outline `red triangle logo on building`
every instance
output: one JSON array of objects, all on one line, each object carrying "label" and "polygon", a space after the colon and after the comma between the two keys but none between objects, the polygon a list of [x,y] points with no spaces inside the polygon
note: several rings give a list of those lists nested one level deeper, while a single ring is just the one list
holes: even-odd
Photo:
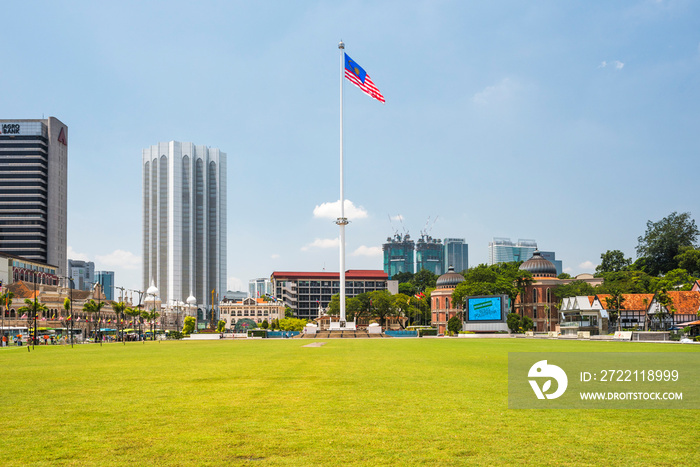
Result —
[{"label": "red triangle logo on building", "polygon": [[65,132],[65,127],[62,127],[59,133],[57,141],[67,146],[67,140]]}]

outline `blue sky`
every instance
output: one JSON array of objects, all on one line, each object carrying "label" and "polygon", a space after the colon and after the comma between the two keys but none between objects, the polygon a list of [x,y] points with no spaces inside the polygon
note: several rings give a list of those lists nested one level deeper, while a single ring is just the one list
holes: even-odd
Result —
[{"label": "blue sky", "polygon": [[249,279],[269,276],[274,270],[338,271],[337,227],[328,204],[339,200],[339,40],[345,41],[347,53],[365,69],[387,100],[384,106],[345,82],[345,194],[355,207],[347,233],[347,268],[382,269],[381,242],[402,226],[416,239],[430,217],[432,237],[465,237],[470,246],[470,265],[487,261],[487,245],[493,236],[536,239],[542,250],[554,250],[569,273],[592,272],[604,250],[619,249],[631,256],[648,219],[656,221],[674,211],[696,215],[700,109],[700,4],[688,1],[538,2],[398,1],[280,1],[54,2],[30,0],[3,4],[0,118],[57,117],[69,126],[69,256],[94,260],[98,269],[115,270],[117,286],[141,287],[141,150],[160,141],[180,140],[217,147],[228,154],[228,288],[245,288]]}]

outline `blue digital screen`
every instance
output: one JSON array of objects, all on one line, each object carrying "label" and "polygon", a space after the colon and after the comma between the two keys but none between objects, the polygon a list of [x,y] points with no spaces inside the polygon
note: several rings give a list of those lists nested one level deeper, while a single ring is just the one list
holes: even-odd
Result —
[{"label": "blue digital screen", "polygon": [[468,321],[497,321],[502,319],[501,312],[501,297],[486,297],[482,298],[470,298],[468,305]]}]

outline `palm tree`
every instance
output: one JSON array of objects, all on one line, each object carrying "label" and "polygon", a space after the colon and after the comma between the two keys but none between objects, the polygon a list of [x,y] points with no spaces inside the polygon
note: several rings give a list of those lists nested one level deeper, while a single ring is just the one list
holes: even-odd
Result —
[{"label": "palm tree", "polygon": [[29,325],[30,327],[32,325],[32,321],[34,321],[33,325],[34,325],[33,341],[34,345],[37,338],[37,329],[36,321],[40,313],[46,313],[48,310],[47,306],[41,303],[35,298],[34,300],[27,298],[25,301],[25,306],[21,307],[18,311],[19,313],[26,314]]},{"label": "palm tree", "polygon": [[125,308],[124,313],[125,314],[133,319],[134,319],[140,315],[140,310],[136,308],[129,307]]},{"label": "palm tree", "polygon": [[[123,318],[124,311],[126,308],[126,306],[124,302],[112,302],[112,307],[117,317],[117,331],[119,335],[119,327],[120,323]],[[123,341],[123,337],[122,335],[122,339]]]},{"label": "palm tree", "polygon": [[4,309],[0,308],[2,310],[1,321],[0,340],[4,335],[4,318],[5,314],[9,308],[12,303],[14,296],[13,292],[8,291],[0,295],[0,306],[4,306]]},{"label": "palm tree", "polygon": [[[82,310],[90,315],[97,315],[97,320],[98,328],[99,330],[100,318],[100,312],[105,303],[101,301],[97,302],[93,299],[91,299],[85,303]],[[90,322],[94,322],[94,318],[91,318]],[[95,332],[95,336],[97,337],[98,332]]]}]

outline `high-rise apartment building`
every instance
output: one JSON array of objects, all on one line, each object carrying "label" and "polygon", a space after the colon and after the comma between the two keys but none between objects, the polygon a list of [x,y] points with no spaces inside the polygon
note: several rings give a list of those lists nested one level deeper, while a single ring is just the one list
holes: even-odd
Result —
[{"label": "high-rise apartment building", "polygon": [[533,253],[537,248],[537,242],[533,240],[518,239],[517,243],[513,243],[509,238],[494,238],[492,242],[489,242],[488,249],[489,256],[488,263],[489,265],[512,262],[525,261],[531,258]]},{"label": "high-rise apartment building", "polygon": [[445,272],[444,265],[444,248],[441,239],[435,239],[428,235],[423,234],[415,244],[416,266],[416,272],[420,272],[421,270],[425,269],[439,276]]},{"label": "high-rise apartment building", "polygon": [[267,294],[272,294],[272,286],[271,282],[269,278],[258,278],[249,280],[249,297],[256,298],[262,297]]},{"label": "high-rise apartment building", "polygon": [[414,241],[410,239],[410,235],[407,233],[403,236],[397,233],[392,237],[388,237],[386,243],[382,245],[383,253],[383,269],[390,279],[396,274],[403,272],[415,273],[414,256]]},{"label": "high-rise apartment building", "polygon": [[444,271],[447,271],[451,267],[453,267],[455,272],[461,272],[469,268],[468,263],[468,244],[466,243],[464,238],[445,238],[443,243],[444,247]]},{"label": "high-rise apartment building", "polygon": [[556,253],[552,251],[540,251],[540,255],[544,258],[548,260],[553,263],[557,271],[557,275],[558,275],[562,274],[563,270],[563,264],[561,260],[557,260],[556,257]]},{"label": "high-rise apartment building", "polygon": [[143,286],[146,291],[152,280],[159,289],[161,303],[166,304],[173,300],[185,302],[191,293],[198,303],[198,319],[207,320],[213,303],[226,292],[227,249],[226,240],[227,201],[226,194],[226,154],[217,149],[190,143],[172,141],[151,146],[142,152],[143,176]]},{"label": "high-rise apartment building", "polygon": [[53,116],[45,119],[0,120],[0,252],[11,254],[55,266],[59,276],[65,276],[67,261],[67,126]]},{"label": "high-rise apartment building", "polygon": [[95,275],[95,270],[94,263],[88,261],[68,259],[68,275],[73,281],[73,287],[79,290],[87,291],[91,290],[91,288],[97,281]]}]

